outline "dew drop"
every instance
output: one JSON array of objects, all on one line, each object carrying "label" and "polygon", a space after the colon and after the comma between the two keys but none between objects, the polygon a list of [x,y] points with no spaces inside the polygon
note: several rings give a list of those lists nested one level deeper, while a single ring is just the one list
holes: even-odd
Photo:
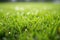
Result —
[{"label": "dew drop", "polygon": [[8,33],[11,34],[11,32]]},{"label": "dew drop", "polygon": [[29,12],[26,14],[29,15],[31,13]]},{"label": "dew drop", "polygon": [[24,30],[27,31],[27,29]]},{"label": "dew drop", "polygon": [[15,10],[19,10],[19,6],[18,8],[16,5]]}]

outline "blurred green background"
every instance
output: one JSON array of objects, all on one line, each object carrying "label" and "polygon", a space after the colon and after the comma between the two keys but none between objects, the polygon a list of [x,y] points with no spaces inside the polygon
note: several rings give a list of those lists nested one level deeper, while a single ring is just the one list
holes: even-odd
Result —
[{"label": "blurred green background", "polygon": [[60,40],[60,0],[0,0],[0,40]]}]

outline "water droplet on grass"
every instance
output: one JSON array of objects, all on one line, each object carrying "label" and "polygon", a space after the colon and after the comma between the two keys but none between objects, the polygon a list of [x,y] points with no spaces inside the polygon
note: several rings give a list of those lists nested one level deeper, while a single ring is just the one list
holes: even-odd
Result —
[{"label": "water droplet on grass", "polygon": [[27,31],[27,29],[24,30]]},{"label": "water droplet on grass", "polygon": [[31,13],[29,12],[26,14],[29,15]]},{"label": "water droplet on grass", "polygon": [[11,34],[11,32],[8,33]]},{"label": "water droplet on grass", "polygon": [[36,17],[39,19],[41,17]]},{"label": "water droplet on grass", "polygon": [[19,10],[19,6],[18,8],[16,5],[15,10]]}]

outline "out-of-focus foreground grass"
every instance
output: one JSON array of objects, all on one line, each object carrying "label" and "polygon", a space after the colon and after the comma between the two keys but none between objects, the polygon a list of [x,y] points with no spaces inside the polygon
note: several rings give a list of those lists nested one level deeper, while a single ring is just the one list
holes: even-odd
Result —
[{"label": "out-of-focus foreground grass", "polygon": [[46,3],[0,3],[0,40],[60,40],[60,4]]}]

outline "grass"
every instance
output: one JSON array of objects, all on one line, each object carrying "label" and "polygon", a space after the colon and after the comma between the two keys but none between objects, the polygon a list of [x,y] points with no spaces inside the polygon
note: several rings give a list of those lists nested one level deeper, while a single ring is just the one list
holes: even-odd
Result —
[{"label": "grass", "polygon": [[48,3],[0,3],[0,40],[60,40],[60,4]]}]

